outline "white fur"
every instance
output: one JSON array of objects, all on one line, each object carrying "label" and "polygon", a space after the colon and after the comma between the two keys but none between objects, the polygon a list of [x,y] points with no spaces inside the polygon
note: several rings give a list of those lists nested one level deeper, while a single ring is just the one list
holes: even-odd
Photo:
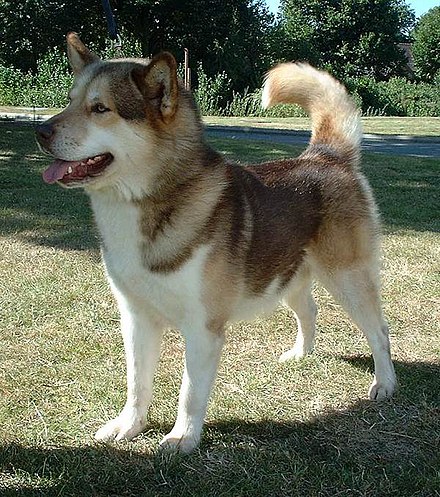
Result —
[{"label": "white fur", "polygon": [[[210,391],[215,378],[223,343],[223,335],[214,333],[206,328],[207,316],[203,300],[202,275],[211,246],[206,245],[198,248],[191,259],[176,271],[164,274],[148,271],[142,263],[140,248],[139,210],[131,203],[121,200],[113,194],[92,191],[91,200],[96,220],[103,239],[103,256],[110,283],[118,302],[121,313],[121,325],[126,353],[127,367],[127,402],[120,415],[103,426],[96,434],[97,440],[130,439],[145,428],[145,416],[150,403],[154,370],[158,360],[160,340],[164,326],[178,327],[182,332],[186,342],[186,361],[179,398],[178,414],[174,429],[162,440],[162,445],[188,452],[195,448],[199,441]],[[245,298],[240,300],[234,312],[233,319],[251,318],[265,310],[272,310],[280,299],[279,282],[276,278],[269,286],[264,295],[256,299]]]},{"label": "white fur", "polygon": [[121,325],[126,353],[127,369],[127,402],[120,415],[102,427],[96,434],[96,438],[101,440],[116,439],[130,439],[144,429],[146,412],[150,404],[154,371],[158,359],[162,332],[165,326],[179,327],[186,339],[186,363],[182,383],[177,420],[172,432],[163,440],[163,445],[177,447],[182,451],[190,451],[198,444],[209,394],[214,381],[223,341],[222,335],[215,335],[206,328],[206,313],[202,300],[202,273],[210,247],[205,245],[197,249],[192,258],[177,271],[164,274],[148,271],[142,263],[140,250],[139,211],[131,204],[107,194],[95,193],[90,196],[95,215],[104,243],[104,259],[109,279],[121,312]]},{"label": "white fur", "polygon": [[92,205],[105,248],[103,256],[107,271],[113,287],[127,298],[131,300],[146,302],[165,321],[171,326],[183,328],[195,325],[200,326],[206,319],[204,308],[202,302],[202,283],[201,276],[210,246],[203,246],[197,249],[191,259],[178,270],[170,273],[151,272],[147,270],[142,262],[139,221],[139,210],[132,203],[121,200],[113,195],[98,192],[91,194]]}]

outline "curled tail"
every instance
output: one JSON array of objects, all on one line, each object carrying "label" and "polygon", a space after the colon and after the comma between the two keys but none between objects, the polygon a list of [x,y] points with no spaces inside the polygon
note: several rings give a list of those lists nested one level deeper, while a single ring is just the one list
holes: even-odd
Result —
[{"label": "curled tail", "polygon": [[305,109],[312,119],[312,128],[311,145],[325,145],[334,149],[352,164],[356,164],[359,160],[362,135],[362,128],[360,120],[360,115],[353,101],[342,84],[325,71],[318,70],[306,63],[283,63],[276,66],[268,72],[264,85],[262,99],[262,104],[265,109],[280,103],[296,103]]}]

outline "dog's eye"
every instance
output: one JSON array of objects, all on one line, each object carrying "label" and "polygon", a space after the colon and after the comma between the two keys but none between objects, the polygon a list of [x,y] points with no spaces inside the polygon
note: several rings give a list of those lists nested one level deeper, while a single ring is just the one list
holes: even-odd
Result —
[{"label": "dog's eye", "polygon": [[92,110],[92,112],[101,114],[106,112],[110,111],[110,109],[106,107],[101,103],[98,103],[94,105],[93,106],[91,110]]}]

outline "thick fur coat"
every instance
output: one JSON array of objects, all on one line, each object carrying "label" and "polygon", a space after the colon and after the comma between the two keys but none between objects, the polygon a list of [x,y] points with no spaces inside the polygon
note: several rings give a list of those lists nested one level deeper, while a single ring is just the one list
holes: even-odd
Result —
[{"label": "thick fur coat", "polygon": [[185,365],[175,426],[161,444],[189,453],[199,442],[210,391],[215,378],[227,323],[274,309],[281,300],[295,311],[299,330],[294,346],[283,354],[280,360],[297,359],[312,351],[315,333],[316,307],[311,294],[312,281],[317,278],[344,308],[368,338],[375,363],[375,376],[369,394],[373,400],[391,396],[395,387],[395,375],[391,360],[387,326],[381,312],[379,274],[379,221],[371,190],[359,167],[361,130],[358,112],[343,86],[326,73],[305,64],[284,63],[270,70],[264,83],[263,106],[286,102],[298,103],[310,113],[313,131],[309,146],[299,157],[246,167],[229,162],[205,143],[200,116],[190,95],[178,84],[174,57],[164,52],[150,61],[134,59],[102,61],[84,46],[75,33],[68,34],[68,53],[75,76],[68,108],[39,126],[36,136],[42,148],[56,158],[44,173],[44,180],[70,188],[81,187],[88,193],[102,240],[102,253],[110,285],[118,302],[127,361],[127,402],[119,416],[102,427],[95,436],[100,440],[131,439],[144,429],[152,392],[152,383],[163,331],[168,327],[179,328],[186,340]]}]

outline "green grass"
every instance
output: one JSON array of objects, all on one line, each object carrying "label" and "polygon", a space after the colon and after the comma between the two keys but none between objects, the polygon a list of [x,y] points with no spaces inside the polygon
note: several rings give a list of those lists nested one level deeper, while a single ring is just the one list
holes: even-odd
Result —
[{"label": "green grass", "polygon": [[[363,117],[362,122],[365,133],[416,136],[429,136],[438,137],[440,134],[440,117],[434,117],[412,118],[410,117]],[[301,117],[283,118],[234,117],[214,117],[208,116],[203,118],[206,124],[214,124],[226,126],[242,126],[278,129],[310,130],[310,119]]]},{"label": "green grass", "polygon": [[[316,353],[302,362],[280,365],[275,360],[293,341],[293,316],[282,308],[274,316],[231,326],[200,449],[188,457],[157,453],[157,444],[174,422],[182,366],[183,342],[176,331],[166,335],[160,366],[156,376],[155,397],[149,416],[151,428],[131,443],[104,445],[94,443],[92,435],[102,422],[117,414],[124,401],[124,364],[122,343],[118,329],[118,313],[101,267],[97,237],[86,195],[43,184],[40,173],[47,162],[37,151],[30,127],[0,127],[0,206],[1,212],[0,273],[0,494],[32,496],[294,496],[440,496],[440,441],[439,238],[440,160],[366,155],[364,167],[376,193],[384,221],[383,305],[390,323],[393,351],[400,387],[393,401],[376,404],[365,400],[372,373],[372,363],[366,341],[324,291],[316,287],[315,294],[321,310]],[[218,149],[244,162],[297,154],[300,149],[285,145],[221,140],[211,140]]]}]

